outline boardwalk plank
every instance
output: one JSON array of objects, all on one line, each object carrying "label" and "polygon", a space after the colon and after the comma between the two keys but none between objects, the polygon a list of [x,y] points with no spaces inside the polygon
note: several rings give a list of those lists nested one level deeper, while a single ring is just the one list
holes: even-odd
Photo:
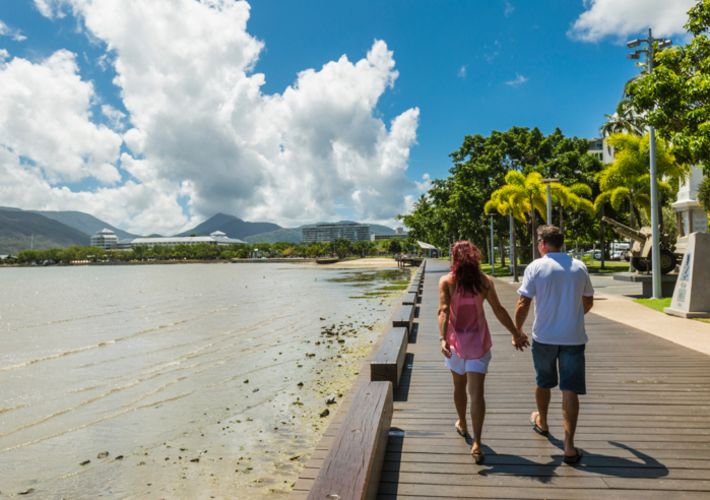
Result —
[{"label": "boardwalk plank", "polygon": [[[486,383],[487,415],[483,438],[487,463],[476,467],[468,453],[468,445],[452,431],[456,416],[451,395],[451,379],[439,351],[436,316],[438,279],[446,269],[435,261],[428,261],[419,307],[417,342],[407,347],[414,360],[407,368],[406,382],[397,390],[391,431],[379,491],[379,498],[645,498],[707,498],[710,494],[710,358],[592,313],[585,318],[590,339],[587,349],[588,394],[583,396],[576,444],[586,452],[579,468],[561,464],[561,423],[559,391],[553,391],[550,420],[553,437],[550,441],[532,433],[526,420],[534,406],[534,373],[530,354],[513,351],[509,336],[486,306],[494,344],[493,357]],[[511,311],[517,298],[514,287],[501,282],[496,285],[502,303]]]}]

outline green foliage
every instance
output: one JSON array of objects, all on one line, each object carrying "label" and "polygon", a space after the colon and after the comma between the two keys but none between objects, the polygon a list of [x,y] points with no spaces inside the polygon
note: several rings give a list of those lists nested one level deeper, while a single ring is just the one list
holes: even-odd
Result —
[{"label": "green foliage", "polygon": [[706,176],[699,187],[698,192],[698,199],[703,205],[706,210],[710,212],[710,176]]},{"label": "green foliage", "polygon": [[[608,203],[616,212],[627,208],[631,214],[631,222],[632,226],[641,225],[641,211],[645,213],[646,219],[650,218],[650,185],[649,166],[650,158],[649,135],[640,136],[627,133],[620,133],[609,136],[606,141],[615,149],[614,162],[606,167],[598,176],[600,193],[595,200],[595,209],[600,210],[602,205]],[[687,166],[679,164],[663,139],[659,138],[656,142],[656,164],[659,179],[667,179],[667,181],[658,181],[658,186],[661,205],[669,202],[674,197],[679,181],[688,174]]]},{"label": "green foliage", "polygon": [[[515,215],[518,220],[525,220],[531,208],[517,204],[508,208],[501,204],[507,195],[494,202],[494,206],[486,205],[495,190],[508,183],[505,176],[512,171],[521,175],[523,179],[532,172],[536,172],[537,178],[554,176],[567,186],[577,183],[591,187],[601,167],[600,163],[587,153],[589,143],[584,139],[564,137],[559,128],[546,137],[538,128],[514,127],[505,132],[493,131],[490,136],[474,135],[466,136],[461,147],[450,155],[454,163],[448,178],[432,181],[432,188],[415,203],[412,213],[399,216],[415,238],[435,245],[446,250],[454,240],[467,238],[483,248],[489,229],[486,214],[494,211],[504,214],[509,210],[518,210]],[[592,227],[589,221],[575,215],[569,222],[578,230],[586,234]],[[496,233],[501,234],[507,232],[507,218],[495,217],[494,222]],[[536,194],[531,202],[538,213],[545,214],[544,186],[542,202]]]},{"label": "green foliage", "polygon": [[707,33],[710,28],[710,0],[699,0],[689,12],[689,18],[685,27],[693,36],[688,44],[657,51],[654,60],[654,70],[651,74],[645,73],[627,84],[627,93],[634,106],[647,115],[648,123],[656,127],[661,135],[674,145],[674,153],[679,162],[688,164],[703,163],[706,175],[710,174],[710,165],[707,161],[707,153],[710,148],[710,40]]},{"label": "green foliage", "polygon": [[195,261],[241,259],[253,257],[282,258],[312,258],[334,254],[340,257],[352,256],[363,257],[377,253],[377,246],[369,241],[351,242],[347,240],[338,240],[332,243],[297,244],[280,242],[271,244],[263,243],[252,245],[239,245],[219,246],[207,244],[192,245],[150,246],[139,246],[125,250],[107,250],[91,247],[80,247],[56,248],[45,250],[23,250],[18,253],[17,262],[24,264],[69,264],[80,261],[99,262],[166,261]]}]

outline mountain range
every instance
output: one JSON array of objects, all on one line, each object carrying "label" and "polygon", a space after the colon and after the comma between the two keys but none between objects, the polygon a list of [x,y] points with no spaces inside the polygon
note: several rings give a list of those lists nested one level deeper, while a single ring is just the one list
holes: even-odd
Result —
[{"label": "mountain range", "polygon": [[[0,254],[13,254],[27,248],[44,249],[77,245],[84,246],[89,245],[91,235],[102,229],[107,228],[115,232],[120,239],[132,239],[138,236],[111,225],[87,213],[75,211],[30,211],[9,207],[0,207]],[[277,242],[300,243],[302,239],[302,226],[294,228],[284,228],[274,223],[262,222],[248,222],[231,215],[218,213],[191,229],[175,236],[208,235],[215,231],[221,231],[230,237],[244,240],[250,243],[273,243]],[[370,234],[383,235],[395,234],[394,230],[386,226],[370,224]]]}]

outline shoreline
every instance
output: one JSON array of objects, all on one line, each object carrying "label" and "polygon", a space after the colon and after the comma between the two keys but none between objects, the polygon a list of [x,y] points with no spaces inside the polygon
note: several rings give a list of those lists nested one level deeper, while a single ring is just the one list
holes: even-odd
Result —
[{"label": "shoreline", "polygon": [[315,258],[280,258],[248,259],[233,259],[229,260],[219,259],[213,259],[167,260],[137,261],[85,262],[71,264],[34,264],[0,264],[0,268],[34,268],[57,267],[106,266],[163,265],[198,264],[294,264],[327,269],[383,269],[398,268],[397,263],[393,257],[367,257],[369,258],[345,259],[337,262],[325,264],[317,264]]}]

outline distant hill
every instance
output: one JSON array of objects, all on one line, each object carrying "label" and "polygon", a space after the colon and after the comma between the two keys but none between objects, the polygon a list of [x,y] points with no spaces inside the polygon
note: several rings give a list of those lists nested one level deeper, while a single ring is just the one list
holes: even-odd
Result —
[{"label": "distant hill", "polygon": [[218,213],[197,226],[191,229],[177,235],[178,236],[188,236],[192,235],[201,236],[206,236],[215,231],[223,231],[228,237],[247,240],[245,239],[250,236],[275,231],[283,228],[275,224],[271,223],[257,222],[256,223],[244,221],[234,216],[220,213]]},{"label": "distant hill", "polygon": [[77,245],[88,246],[90,242],[90,236],[74,228],[36,213],[24,211],[16,209],[0,208],[0,254],[16,254],[18,251],[31,248],[44,249]]},{"label": "distant hill", "polygon": [[302,243],[302,231],[300,227],[297,228],[281,228],[273,231],[252,235],[243,239],[250,243],[274,243],[278,242],[297,243]]},{"label": "distant hill", "polygon": [[370,224],[370,234],[381,235],[392,235],[397,234],[395,230],[389,227],[381,225]]},{"label": "distant hill", "polygon": [[74,228],[90,236],[105,228],[112,230],[121,239],[134,239],[138,236],[115,227],[87,213],[76,211],[30,211],[32,212],[50,218],[70,227]]}]

